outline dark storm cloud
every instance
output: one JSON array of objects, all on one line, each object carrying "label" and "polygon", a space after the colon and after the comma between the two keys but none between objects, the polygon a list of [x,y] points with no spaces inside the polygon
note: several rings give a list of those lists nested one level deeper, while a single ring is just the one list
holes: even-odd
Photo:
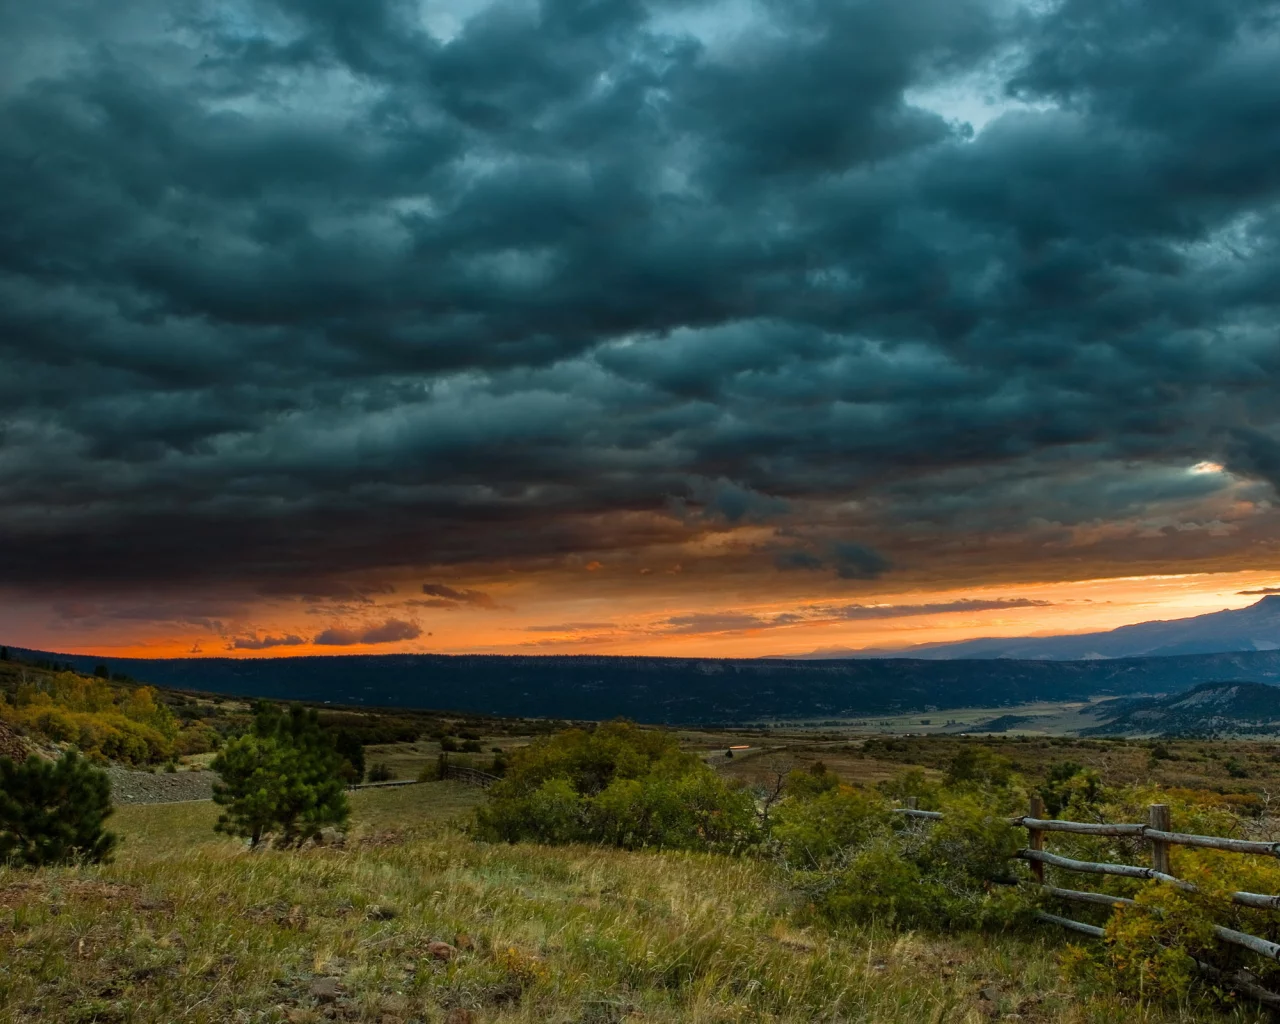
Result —
[{"label": "dark storm cloud", "polygon": [[423,630],[414,623],[401,620],[390,619],[382,623],[354,628],[335,626],[323,631],[314,638],[312,643],[323,646],[350,646],[360,644],[372,644],[391,643],[415,639],[423,635]]},{"label": "dark storm cloud", "polygon": [[229,650],[261,650],[279,647],[301,646],[307,643],[305,639],[293,634],[287,634],[282,636],[259,636],[255,635],[238,637],[233,638],[225,647]]},{"label": "dark storm cloud", "polygon": [[667,618],[660,625],[660,632],[679,634],[705,634],[777,628],[805,623],[890,619],[918,616],[1049,606],[1053,602],[1024,598],[1004,599],[963,599],[945,602],[892,605],[812,605],[792,611],[769,615],[741,612],[695,613]]},{"label": "dark storm cloud", "polygon": [[674,634],[707,634],[773,628],[802,621],[801,617],[790,613],[777,616],[761,616],[749,613],[697,613],[671,617],[663,622],[661,631]]},{"label": "dark storm cloud", "polygon": [[[1200,509],[1239,484],[1227,475],[1185,472],[1206,459],[1258,484],[1249,501],[1272,501],[1280,475],[1280,75],[1280,3],[1270,0],[1172,0],[1168,4],[927,0],[718,4],[561,0],[490,6],[369,2],[194,4],[180,17],[153,0],[126,0],[100,9],[54,0],[0,9],[0,582],[13,585],[104,588],[237,580],[265,594],[365,603],[390,585],[333,580],[406,568],[443,572],[477,563],[547,568],[583,554],[645,550],[728,528],[778,528],[756,553],[759,568],[815,571],[850,585],[955,559],[1081,562],[1081,534],[1100,523],[1143,518],[1141,541],[1114,540],[1111,558],[1230,557],[1267,533],[1268,519],[1234,534]],[[486,607],[478,592],[428,583],[423,601]]]},{"label": "dark storm cloud", "polygon": [[833,568],[837,577],[843,579],[875,579],[890,570],[891,564],[881,553],[865,545],[851,542],[836,541],[827,544],[817,553],[813,550],[793,548],[779,552],[774,559],[775,567],[783,571],[799,570],[816,571]]},{"label": "dark storm cloud", "polygon": [[1051,606],[1053,602],[1024,598],[1008,599],[967,599],[911,605],[870,605],[852,604],[822,610],[834,618],[848,620],[884,619],[910,616],[972,612],[1030,607]]},{"label": "dark storm cloud", "polygon": [[422,585],[422,593],[436,600],[420,603],[443,607],[455,607],[461,605],[469,605],[489,609],[495,608],[496,604],[489,594],[477,590],[457,589],[438,583],[426,583]]}]

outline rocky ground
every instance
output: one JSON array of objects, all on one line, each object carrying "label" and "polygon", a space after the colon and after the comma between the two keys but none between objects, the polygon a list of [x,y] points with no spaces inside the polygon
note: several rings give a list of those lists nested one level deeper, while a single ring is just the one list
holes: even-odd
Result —
[{"label": "rocky ground", "polygon": [[174,773],[137,771],[114,766],[105,769],[111,780],[113,799],[120,804],[143,803],[162,803],[211,799],[213,784],[217,777],[215,773],[208,771],[181,771]]},{"label": "rocky ground", "polygon": [[4,722],[0,722],[0,757],[8,757],[19,764],[25,760],[31,751],[31,747],[26,741]]}]

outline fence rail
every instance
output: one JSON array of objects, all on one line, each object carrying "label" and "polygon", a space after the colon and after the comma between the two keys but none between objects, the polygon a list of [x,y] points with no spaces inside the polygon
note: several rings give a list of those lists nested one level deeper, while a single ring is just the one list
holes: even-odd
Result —
[{"label": "fence rail", "polygon": [[468,766],[456,765],[442,759],[440,766],[440,779],[449,779],[487,788],[494,783],[500,781],[499,777]]},{"label": "fence rail", "polygon": [[[1040,892],[1057,899],[1114,908],[1136,905],[1134,900],[1102,893],[1063,888],[1045,884],[1044,865],[1084,874],[1100,874],[1155,881],[1190,892],[1199,892],[1197,885],[1171,874],[1169,847],[1182,846],[1280,858],[1280,843],[1181,833],[1170,830],[1168,805],[1151,805],[1148,823],[1099,823],[1064,821],[1044,817],[1043,800],[1032,796],[1029,814],[1008,819],[1011,825],[1028,829],[1029,845],[1013,855],[1028,863]],[[1046,832],[1146,839],[1151,844],[1152,866],[1147,866],[1078,860],[1046,851],[1043,847]],[[1280,1008],[1280,995],[1258,985],[1248,972],[1225,973],[1197,960],[1196,965],[1200,972],[1235,986],[1239,991],[1273,1008]],[[1214,924],[1214,936],[1220,941],[1247,949],[1270,960],[1280,962],[1280,943]],[[1105,928],[1039,910],[1036,919],[1095,938],[1104,938]],[[1236,904],[1264,910],[1280,910],[1280,896],[1234,891],[1229,897]],[[907,807],[894,809],[897,814],[933,822],[945,817],[943,813],[917,809],[915,798],[909,798]]]},{"label": "fence rail", "polygon": [[400,787],[419,784],[419,780],[412,779],[410,780],[392,780],[376,782],[356,783],[347,786],[347,789],[353,791],[374,788]]}]

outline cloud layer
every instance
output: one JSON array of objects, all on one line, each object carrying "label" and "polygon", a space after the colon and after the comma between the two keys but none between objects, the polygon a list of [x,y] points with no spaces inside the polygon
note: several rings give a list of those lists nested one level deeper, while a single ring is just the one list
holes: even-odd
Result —
[{"label": "cloud layer", "polygon": [[[563,590],[588,566],[689,587],[810,585],[836,594],[897,579],[1071,578],[1176,564],[1215,568],[1275,562],[1280,447],[1280,3],[1270,0],[1172,0],[1164,4],[982,0],[687,2],[640,0],[416,3],[398,0],[166,4],[128,0],[98,8],[52,0],[0,10],[0,558],[4,584],[25,593],[188,589],[313,598],[335,615],[427,577],[417,608],[491,608],[486,580],[538,579]],[[404,609],[367,627],[322,629],[316,644],[392,643],[422,634]],[[289,644],[300,635],[261,630],[231,642],[250,650]],[[670,629],[717,628],[690,615]]]}]

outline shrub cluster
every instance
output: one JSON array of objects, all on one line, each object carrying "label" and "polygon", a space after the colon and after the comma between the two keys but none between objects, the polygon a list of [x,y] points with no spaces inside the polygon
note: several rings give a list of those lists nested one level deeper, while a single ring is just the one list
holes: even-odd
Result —
[{"label": "shrub cluster", "polygon": [[815,912],[831,922],[872,920],[909,927],[954,927],[1010,920],[1028,908],[1009,888],[995,884],[1011,877],[1010,858],[1019,842],[1002,802],[987,793],[955,791],[931,794],[945,816],[942,820],[926,822],[894,814],[888,795],[837,784],[819,790],[804,776],[778,809],[772,834],[777,851]]},{"label": "shrub cluster", "polygon": [[474,828],[477,837],[492,841],[593,842],[631,849],[646,847],[738,851],[752,845],[760,839],[758,821],[750,791],[727,783],[695,755],[680,751],[676,739],[668,733],[640,729],[627,722],[610,722],[593,730],[571,729],[513,752],[506,764],[505,778],[491,788],[489,801],[478,810]]},{"label": "shrub cluster", "polygon": [[[103,678],[81,676],[68,671],[17,687],[10,700],[0,698],[0,718],[55,742],[72,744],[93,760],[113,760],[136,765],[159,763],[171,759],[178,751],[180,724],[167,706],[157,701],[154,688],[143,686],[121,686]],[[194,735],[184,745],[187,750],[199,745]]]}]

